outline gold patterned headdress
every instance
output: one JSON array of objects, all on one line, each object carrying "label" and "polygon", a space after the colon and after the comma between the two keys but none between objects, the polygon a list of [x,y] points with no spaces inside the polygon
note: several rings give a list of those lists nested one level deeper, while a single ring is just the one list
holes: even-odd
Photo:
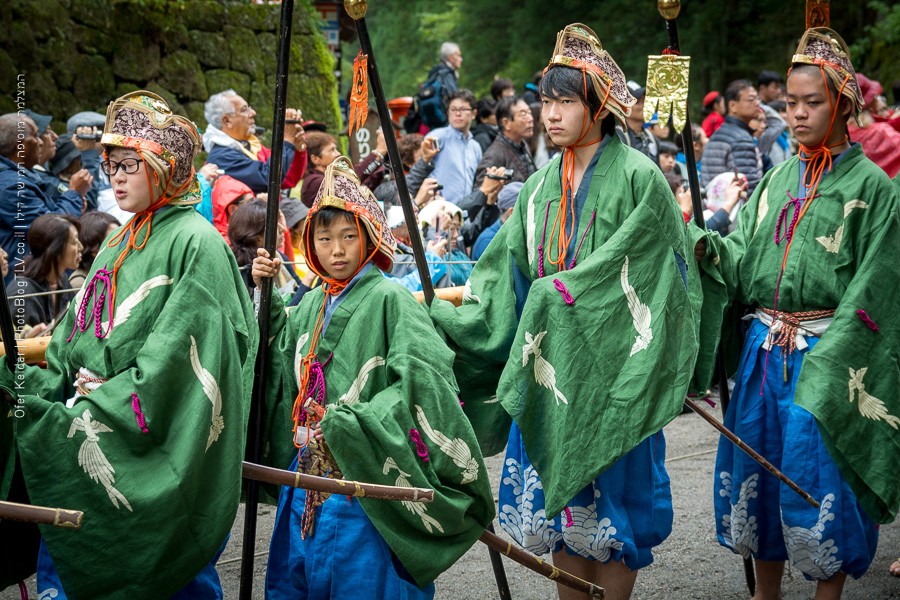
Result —
[{"label": "gold patterned headdress", "polygon": [[317,257],[310,246],[310,230],[314,221],[314,215],[323,208],[330,207],[349,212],[364,225],[371,241],[377,250],[372,259],[381,270],[388,272],[392,269],[397,243],[387,224],[386,218],[373,193],[368,188],[361,184],[349,160],[345,156],[340,156],[326,168],[324,180],[318,191],[313,205],[308,214],[304,230],[304,238],[307,244],[306,253],[307,259],[319,275],[327,279]]},{"label": "gold patterned headdress", "polygon": [[606,50],[604,50],[595,32],[581,23],[573,23],[558,33],[555,49],[546,69],[558,65],[582,70],[591,83],[600,98],[607,98],[605,106],[625,127],[625,117],[637,101],[628,90],[626,77],[620,68]]},{"label": "gold patterned headdress", "polygon": [[849,48],[841,36],[831,29],[826,27],[810,28],[804,34],[792,59],[792,64],[808,64],[818,66],[834,85],[834,87],[850,100],[854,114],[858,113],[863,105],[863,98],[856,74],[851,61]]},{"label": "gold patterned headdress", "polygon": [[[168,173],[158,173],[160,181],[166,183],[161,188],[162,195],[169,197],[169,202],[180,204],[194,204],[200,201],[199,188],[193,168],[193,160],[200,148],[200,136],[195,124],[187,118],[173,114],[165,100],[151,92],[142,90],[127,94],[111,102],[107,110],[106,122],[100,144],[106,146],[128,148],[139,152],[146,161],[148,151],[168,166]],[[151,161],[149,168],[154,167]]]}]

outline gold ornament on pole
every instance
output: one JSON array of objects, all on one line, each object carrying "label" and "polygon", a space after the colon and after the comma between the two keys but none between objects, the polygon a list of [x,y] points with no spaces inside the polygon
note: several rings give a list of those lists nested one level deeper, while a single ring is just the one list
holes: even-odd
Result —
[{"label": "gold ornament on pole", "polygon": [[806,0],[806,29],[818,27],[830,27],[830,0]]},{"label": "gold ornament on pole", "polygon": [[367,0],[344,0],[344,6],[345,10],[351,18],[357,21],[365,17],[367,9]]},{"label": "gold ornament on pole", "polygon": [[687,120],[687,105],[689,85],[689,75],[690,57],[672,54],[648,56],[648,70],[645,101],[643,111],[643,118],[646,123],[657,113],[659,125],[668,125],[671,120],[676,131],[680,133],[684,130]]},{"label": "gold ornament on pole", "polygon": [[680,12],[681,4],[680,0],[658,0],[657,3],[658,11],[665,20],[670,21],[676,19]]}]

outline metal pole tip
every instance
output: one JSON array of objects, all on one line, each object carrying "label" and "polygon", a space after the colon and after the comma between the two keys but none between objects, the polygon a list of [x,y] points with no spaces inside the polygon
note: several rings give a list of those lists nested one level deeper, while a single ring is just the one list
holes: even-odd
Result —
[{"label": "metal pole tip", "polygon": [[676,19],[680,13],[681,5],[681,0],[657,0],[658,11],[665,20],[670,21]]},{"label": "metal pole tip", "polygon": [[363,19],[365,17],[367,9],[367,0],[344,0],[344,7],[346,11],[352,19],[357,20]]}]

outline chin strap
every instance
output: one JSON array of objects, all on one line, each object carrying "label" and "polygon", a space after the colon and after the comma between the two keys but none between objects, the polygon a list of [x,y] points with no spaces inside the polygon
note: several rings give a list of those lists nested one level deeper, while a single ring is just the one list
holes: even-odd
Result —
[{"label": "chin strap", "polygon": [[[577,191],[574,184],[575,164],[575,149],[590,146],[597,144],[603,139],[602,135],[594,140],[585,141],[586,137],[591,130],[604,109],[610,94],[611,87],[608,86],[605,95],[599,108],[592,118],[585,104],[580,135],[576,142],[564,149],[562,160],[562,194],[559,207],[548,241],[546,251],[546,258],[548,263],[556,265],[558,273],[567,269],[565,262],[568,247],[576,234],[575,195]],[[586,68],[581,67],[584,85],[584,98],[588,97],[588,86]],[[554,237],[556,238],[556,257],[553,256],[552,249]]]}]

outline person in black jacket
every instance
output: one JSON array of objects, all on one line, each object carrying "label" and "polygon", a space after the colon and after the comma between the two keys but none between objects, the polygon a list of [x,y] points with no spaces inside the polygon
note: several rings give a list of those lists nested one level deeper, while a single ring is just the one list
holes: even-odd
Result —
[{"label": "person in black jacket", "polygon": [[759,95],[749,80],[738,80],[731,83],[726,89],[724,95],[727,110],[725,122],[710,138],[704,150],[700,179],[701,186],[705,187],[718,175],[725,172],[737,172],[746,176],[748,183],[747,193],[751,195],[763,175],[761,156],[757,148],[749,123],[761,114]]}]

